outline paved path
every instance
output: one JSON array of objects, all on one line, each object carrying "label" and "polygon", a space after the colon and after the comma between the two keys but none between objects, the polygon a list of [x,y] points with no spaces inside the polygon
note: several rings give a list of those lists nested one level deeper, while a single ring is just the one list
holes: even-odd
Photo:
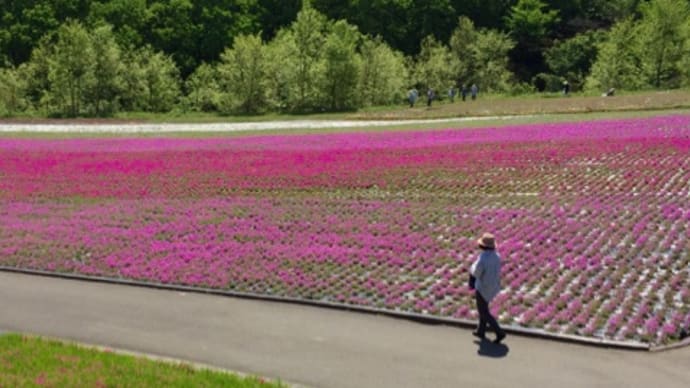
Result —
[{"label": "paved path", "polygon": [[391,318],[302,306],[77,281],[4,273],[0,272],[0,330],[21,331],[194,361],[249,373],[253,373],[315,387],[453,387],[560,387],[645,387],[690,387],[690,348],[654,354],[610,350],[511,336],[507,340],[506,347],[478,346],[468,330],[442,326],[425,325]]},{"label": "paved path", "polygon": [[85,123],[0,123],[0,132],[47,132],[58,133],[62,132],[79,133],[154,133],[177,132],[220,132],[253,131],[284,129],[307,129],[375,127],[428,124],[447,124],[475,121],[493,121],[532,117],[528,115],[521,116],[496,116],[437,119],[395,120],[300,120],[215,123],[191,123],[187,124],[167,123]]}]

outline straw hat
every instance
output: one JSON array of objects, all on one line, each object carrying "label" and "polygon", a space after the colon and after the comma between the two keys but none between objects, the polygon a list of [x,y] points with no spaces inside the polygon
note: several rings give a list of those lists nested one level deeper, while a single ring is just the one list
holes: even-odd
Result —
[{"label": "straw hat", "polygon": [[482,237],[477,241],[479,246],[480,247],[488,249],[495,249],[496,247],[495,241],[495,237],[493,234],[489,233],[484,233]]}]

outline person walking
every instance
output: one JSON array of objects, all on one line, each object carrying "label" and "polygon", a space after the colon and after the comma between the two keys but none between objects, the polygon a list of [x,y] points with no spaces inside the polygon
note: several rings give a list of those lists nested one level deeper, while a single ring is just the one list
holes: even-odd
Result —
[{"label": "person walking", "polygon": [[466,98],[468,93],[468,89],[466,85],[464,84],[463,83],[461,90],[462,102],[466,101]]},{"label": "person walking", "polygon": [[418,96],[418,91],[414,88],[412,88],[408,93],[408,101],[411,109],[412,108],[413,108],[417,100]]},{"label": "person walking", "polygon": [[471,275],[474,279],[475,296],[477,308],[479,315],[479,321],[478,328],[472,334],[481,339],[485,339],[487,324],[496,335],[494,343],[499,344],[506,337],[506,333],[502,330],[495,318],[491,315],[489,303],[496,297],[500,291],[501,285],[500,277],[501,267],[501,259],[496,250],[495,238],[493,234],[485,233],[477,242],[481,252],[478,258],[473,264],[471,268]]},{"label": "person walking", "polygon": [[473,101],[476,100],[478,92],[478,86],[475,84],[474,83],[471,87],[471,97]]},{"label": "person walking", "polygon": [[430,107],[432,106],[432,103],[435,98],[435,90],[434,92],[433,88],[429,88],[427,92],[427,106]]}]

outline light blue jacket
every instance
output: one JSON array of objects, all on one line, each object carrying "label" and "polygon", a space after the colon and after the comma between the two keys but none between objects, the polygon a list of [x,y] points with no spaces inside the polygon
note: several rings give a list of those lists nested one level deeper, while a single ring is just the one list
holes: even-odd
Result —
[{"label": "light blue jacket", "polygon": [[479,256],[479,257],[471,267],[471,272],[476,279],[475,288],[487,302],[493,300],[500,291],[501,287],[500,275],[501,269],[501,261],[500,257],[495,250],[484,250]]}]

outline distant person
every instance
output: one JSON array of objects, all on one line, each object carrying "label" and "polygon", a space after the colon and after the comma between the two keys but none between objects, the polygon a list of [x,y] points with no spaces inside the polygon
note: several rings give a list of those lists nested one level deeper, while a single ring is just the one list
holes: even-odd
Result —
[{"label": "distant person", "polygon": [[564,96],[568,96],[570,91],[570,85],[568,81],[566,80],[564,80],[563,83],[563,92]]},{"label": "distant person", "polygon": [[429,88],[427,92],[427,106],[430,107],[432,106],[432,103],[435,97],[435,90],[434,92],[433,88]]},{"label": "distant person", "polygon": [[418,98],[418,91],[414,88],[412,88],[408,93],[408,99],[410,106],[410,108],[413,108]]},{"label": "distant person", "polygon": [[476,100],[478,92],[478,86],[475,84],[474,83],[471,87],[471,96],[473,101]]},{"label": "distant person", "polygon": [[615,94],[615,88],[611,88],[602,96],[609,97],[614,96]]},{"label": "distant person", "polygon": [[485,339],[487,324],[496,335],[494,343],[499,344],[506,337],[506,333],[502,330],[495,318],[491,315],[489,303],[496,297],[500,291],[501,285],[501,259],[496,251],[495,236],[489,233],[485,233],[477,242],[481,252],[478,258],[472,265],[471,270],[470,287],[475,288],[475,296],[479,319],[478,328],[472,334],[481,339]]},{"label": "distant person", "polygon": [[466,98],[468,94],[468,90],[467,86],[463,84],[461,90],[462,102],[466,101]]},{"label": "distant person", "polygon": [[456,95],[456,90],[454,86],[451,86],[449,90],[448,91],[448,96],[450,100],[451,103],[454,102],[454,99]]}]

